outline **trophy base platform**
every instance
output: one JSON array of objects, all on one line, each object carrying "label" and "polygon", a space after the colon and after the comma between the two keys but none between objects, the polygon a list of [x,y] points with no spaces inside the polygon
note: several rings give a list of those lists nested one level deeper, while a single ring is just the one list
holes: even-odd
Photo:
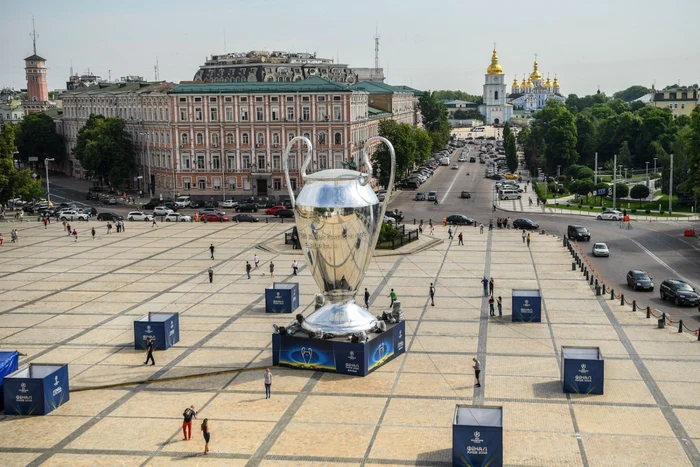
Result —
[{"label": "trophy base platform", "polygon": [[397,323],[387,325],[387,330],[380,334],[368,333],[369,341],[362,343],[353,343],[346,337],[340,337],[329,339],[311,339],[301,332],[291,336],[287,334],[272,334],[273,356],[273,364],[282,367],[322,371],[360,376],[365,376],[405,352],[405,320]]}]

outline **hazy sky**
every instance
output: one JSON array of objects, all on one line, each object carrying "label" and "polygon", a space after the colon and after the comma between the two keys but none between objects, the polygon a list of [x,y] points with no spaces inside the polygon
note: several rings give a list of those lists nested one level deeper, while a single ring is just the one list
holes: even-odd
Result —
[{"label": "hazy sky", "polygon": [[375,26],[380,26],[380,62],[391,84],[408,84],[420,89],[458,89],[480,95],[493,44],[497,42],[500,61],[509,83],[531,71],[535,53],[543,74],[558,75],[563,93],[590,94],[599,88],[607,94],[634,84],[656,85],[700,83],[700,47],[696,21],[700,15],[700,0],[635,1],[623,0],[452,1],[446,0],[417,1],[257,0],[126,0],[112,1],[0,0],[0,87],[26,88],[22,59],[31,54],[31,21],[34,14],[38,34],[37,53],[48,60],[50,90],[64,88],[72,63],[76,73],[89,71],[107,78],[110,69],[112,78],[138,74],[153,80],[155,60],[159,60],[161,81],[190,80],[208,55],[255,50],[277,50],[316,52],[319,57],[334,58],[356,67],[373,67]]}]

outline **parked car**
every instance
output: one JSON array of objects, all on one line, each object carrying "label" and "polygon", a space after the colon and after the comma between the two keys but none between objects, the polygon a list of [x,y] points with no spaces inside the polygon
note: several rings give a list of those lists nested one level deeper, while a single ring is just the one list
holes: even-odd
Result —
[{"label": "parked car", "polygon": [[457,164],[453,164],[452,169],[453,170],[457,170],[459,169],[459,165]]},{"label": "parked car", "polygon": [[160,199],[158,198],[154,198],[141,207],[145,210],[152,210],[156,207],[162,204]]},{"label": "parked car", "polygon": [[513,227],[517,229],[531,230],[535,230],[539,228],[539,224],[529,219],[525,218],[518,218],[513,221]]},{"label": "parked car", "polygon": [[210,214],[226,215],[226,212],[213,207],[208,207],[210,208],[205,208],[199,211],[199,216]]},{"label": "parked car", "polygon": [[419,192],[417,194],[416,192],[415,199],[417,201],[424,201],[426,198],[425,193]]},{"label": "parked car", "polygon": [[238,202],[233,200],[234,199],[223,200],[222,207],[225,208],[235,208],[239,204]]},{"label": "parked car", "polygon": [[279,211],[286,209],[285,206],[281,205],[276,205],[265,210],[265,214],[272,215],[274,215]]},{"label": "parked car", "polygon": [[97,214],[97,220],[100,221],[119,221],[123,220],[123,216],[117,214],[112,212],[103,212]]},{"label": "parked car", "polygon": [[397,222],[394,218],[389,216],[385,215],[383,219],[383,222],[387,224],[396,224]]},{"label": "parked car", "polygon": [[165,216],[174,212],[173,210],[168,208],[165,206],[156,206],[158,207],[154,208],[153,215],[158,217]]},{"label": "parked car", "polygon": [[88,221],[89,217],[87,213],[80,213],[74,210],[70,210],[68,211],[64,211],[59,215],[59,220],[64,221],[76,221],[74,220],[83,221]]},{"label": "parked car", "polygon": [[583,241],[590,241],[591,236],[589,231],[584,227],[580,225],[569,225],[567,229],[567,235],[568,239],[572,240]]},{"label": "parked car", "polygon": [[175,201],[169,199],[162,201],[161,205],[166,207],[168,209],[172,210],[173,212],[177,212],[179,208],[175,202]]},{"label": "parked car", "polygon": [[436,200],[438,196],[438,192],[436,191],[429,191],[428,193],[427,200],[430,201],[434,201]]},{"label": "parked car", "polygon": [[153,216],[149,214],[144,213],[140,211],[133,211],[128,213],[127,218],[130,221],[151,221],[153,220]]},{"label": "parked car", "polygon": [[596,257],[609,257],[609,251],[608,246],[604,243],[595,243],[593,246],[592,251],[592,255]]},{"label": "parked car", "polygon": [[446,218],[448,224],[453,225],[470,225],[474,224],[474,220],[464,215],[460,215],[456,214],[457,215],[451,215]]},{"label": "parked car", "polygon": [[200,222],[225,222],[229,221],[228,216],[215,212],[207,212],[203,214],[200,213]]},{"label": "parked car", "polygon": [[464,199],[469,199],[471,198],[471,194],[469,191],[465,190],[464,189],[461,193],[460,197]]},{"label": "parked car", "polygon": [[233,216],[232,221],[239,222],[259,222],[259,218],[253,216],[249,214],[237,214]]},{"label": "parked car", "polygon": [[98,200],[99,198],[99,194],[95,192],[87,192],[85,198],[87,200]]},{"label": "parked car", "polygon": [[687,305],[696,306],[700,305],[700,297],[693,287],[684,281],[677,279],[667,279],[662,282],[660,286],[660,296],[661,300],[672,299],[675,305]]},{"label": "parked car", "polygon": [[403,220],[404,218],[402,211],[394,210],[393,212],[391,211],[386,212],[386,216],[391,217],[397,221],[399,222]]},{"label": "parked car", "polygon": [[255,203],[245,203],[243,204],[239,204],[235,209],[236,212],[258,212],[258,205]]},{"label": "parked car", "polygon": [[294,218],[294,210],[288,209],[281,209],[283,210],[278,210],[274,215],[279,218]]},{"label": "parked car", "polygon": [[103,199],[103,204],[108,205],[116,205],[118,202],[116,198],[114,197],[108,197]]},{"label": "parked car", "polygon": [[168,214],[164,217],[164,221],[167,222],[190,222],[192,221],[192,217],[188,215],[184,215],[179,213],[175,213],[173,212]]},{"label": "parked car", "polygon": [[506,172],[508,173],[504,173],[505,178],[509,180],[516,180],[520,177],[518,175],[510,173]]},{"label": "parked car", "polygon": [[626,278],[628,286],[632,287],[635,290],[645,290],[654,291],[654,284],[652,280],[649,276],[646,271],[642,270],[630,270],[627,274]]},{"label": "parked car", "polygon": [[616,210],[607,210],[602,213],[598,215],[597,215],[596,219],[601,220],[608,220],[617,221],[622,219],[624,214],[620,211]]},{"label": "parked car", "polygon": [[191,204],[191,200],[190,196],[179,196],[174,202],[177,207],[181,208],[185,208],[190,206]]}]

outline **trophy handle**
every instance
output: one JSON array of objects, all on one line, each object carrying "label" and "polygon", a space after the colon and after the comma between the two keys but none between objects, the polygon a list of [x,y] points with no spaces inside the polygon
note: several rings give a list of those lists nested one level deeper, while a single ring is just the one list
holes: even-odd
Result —
[{"label": "trophy handle", "polygon": [[386,145],[390,152],[391,164],[391,169],[389,181],[386,188],[387,190],[381,213],[380,219],[383,219],[384,214],[388,205],[392,193],[396,168],[396,159],[394,147],[388,139],[380,136],[373,136],[368,139],[365,144],[362,151],[363,155],[363,161],[369,172],[365,180],[361,181],[361,185],[366,185],[369,181],[372,175],[372,167],[368,156],[369,143],[374,140],[380,141]]},{"label": "trophy handle", "polygon": [[307,152],[301,168],[301,181],[303,182],[306,175],[306,170],[311,161],[312,155],[312,143],[308,138],[301,136],[297,136],[290,140],[285,149],[283,156],[283,164],[286,182],[291,202],[293,209],[295,206],[295,196],[291,186],[289,172],[288,157],[292,147],[297,141],[303,141],[307,147]]}]

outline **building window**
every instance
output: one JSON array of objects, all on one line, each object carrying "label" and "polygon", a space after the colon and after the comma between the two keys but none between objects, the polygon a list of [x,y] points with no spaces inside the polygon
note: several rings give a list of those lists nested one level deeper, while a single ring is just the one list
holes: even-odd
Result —
[{"label": "building window", "polygon": [[213,189],[217,191],[221,190],[221,178],[219,177],[212,177],[212,181]]},{"label": "building window", "polygon": [[201,97],[195,97],[195,102],[200,102],[202,101]]},{"label": "building window", "polygon": [[200,108],[195,108],[195,121],[202,121],[203,117],[202,116],[202,109]]},{"label": "building window", "polygon": [[310,109],[308,106],[304,106],[303,108],[302,106],[302,120],[305,121],[309,121],[310,119]]},{"label": "building window", "polygon": [[273,157],[273,169],[276,170],[280,170],[281,168],[280,166],[281,162],[281,158],[279,154],[274,154]]},{"label": "building window", "polygon": [[182,145],[187,145],[188,143],[188,134],[186,133],[182,133],[181,135],[181,139]]},{"label": "building window", "polygon": [[318,135],[318,144],[321,145],[325,145],[326,143],[326,133],[324,132],[320,132]]},{"label": "building window", "polygon": [[278,102],[278,100],[279,100],[277,96],[272,96],[271,99],[272,102]]},{"label": "building window", "polygon": [[256,107],[256,121],[263,121],[264,119],[264,112],[263,107]]},{"label": "building window", "polygon": [[211,140],[213,146],[216,147],[219,145],[219,137],[218,133],[212,133]]},{"label": "building window", "polygon": [[292,154],[291,153],[288,157],[287,161],[289,170],[293,170],[296,169],[296,155]]},{"label": "building window", "polygon": [[272,107],[271,111],[272,121],[279,121],[279,108],[277,107]]},{"label": "building window", "polygon": [[342,144],[342,136],[340,132],[336,132],[334,136],[334,143],[335,145],[339,145]]},{"label": "building window", "polygon": [[297,189],[297,179],[295,178],[290,178],[290,183],[292,191],[294,191],[294,193]]},{"label": "building window", "polygon": [[202,178],[198,179],[198,189],[201,190],[205,190],[206,188],[206,179]]},{"label": "building window", "polygon": [[295,137],[295,133],[291,132],[289,133],[288,134],[288,142],[289,142]]},{"label": "building window", "polygon": [[241,143],[244,145],[248,145],[249,143],[249,137],[248,133],[242,133],[241,138]]},{"label": "building window", "polygon": [[217,100],[217,98],[215,97],[210,97],[209,100],[209,102],[216,102]]},{"label": "building window", "polygon": [[257,156],[257,166],[259,170],[261,170],[265,169],[265,155],[261,153],[260,152]]},{"label": "building window", "polygon": [[229,177],[227,180],[227,188],[230,190],[235,190],[236,186],[236,178],[234,177]]},{"label": "building window", "polygon": [[220,170],[221,168],[220,161],[220,157],[218,154],[212,156],[212,169],[215,170]]},{"label": "building window", "polygon": [[287,121],[294,121],[294,107],[290,106],[288,107],[287,108],[287,118],[286,116]]},{"label": "building window", "polygon": [[231,154],[228,154],[227,157],[227,170],[232,171],[235,169],[235,156]]},{"label": "building window", "polygon": [[231,107],[226,107],[225,110],[225,119],[228,123],[229,122],[233,121],[233,108]]},{"label": "building window", "polygon": [[256,102],[263,102],[263,97],[261,96],[256,96],[255,99]]},{"label": "building window", "polygon": [[187,109],[185,108],[181,108],[179,109],[180,121],[187,121]]},{"label": "building window", "polygon": [[191,188],[191,178],[189,177],[184,177],[183,180],[183,187],[184,189],[189,191]]},{"label": "building window", "polygon": [[234,144],[234,137],[233,133],[228,132],[226,136],[226,144],[230,144],[230,145]]},{"label": "building window", "polygon": [[326,111],[326,107],[323,105],[317,107],[317,119],[318,121],[322,121],[327,120]]},{"label": "building window", "polygon": [[241,97],[240,100],[240,102],[247,102],[248,98],[247,100],[247,97]]},{"label": "building window", "polygon": [[199,145],[203,145],[203,134],[201,133],[197,133],[196,138],[196,144]]},{"label": "building window", "polygon": [[213,107],[211,107],[210,110],[210,121],[212,122],[216,122],[217,120],[217,108]]},{"label": "building window", "polygon": [[260,133],[257,133],[257,145],[261,146],[264,145],[265,140],[264,135],[262,132],[258,132]]},{"label": "building window", "polygon": [[293,102],[294,100],[293,96],[287,96],[286,99],[287,102]]},{"label": "building window", "polygon": [[272,140],[273,146],[278,146],[280,143],[280,134],[278,133],[273,133],[272,136]]},{"label": "building window", "polygon": [[681,109],[684,109],[685,108],[685,104],[683,102],[681,105]]},{"label": "building window", "polygon": [[190,165],[190,156],[187,154],[183,154],[182,157],[182,165],[184,170],[188,170],[191,168]]},{"label": "building window", "polygon": [[273,178],[273,189],[276,191],[280,191],[282,186],[282,183],[281,178]]},{"label": "building window", "polygon": [[184,97],[180,97],[179,100],[179,102],[186,102],[186,98]]},{"label": "building window", "polygon": [[337,96],[333,96],[333,100],[335,101],[339,101],[341,100],[341,96],[335,95]]},{"label": "building window", "polygon": [[232,102],[232,97],[228,96],[230,97],[225,97],[225,102]]},{"label": "building window", "polygon": [[326,169],[327,167],[327,157],[325,153],[321,153],[318,157],[319,161],[319,169],[322,170]]},{"label": "building window", "polygon": [[339,106],[334,106],[333,109],[333,120],[337,121],[341,120],[341,107]]},{"label": "building window", "polygon": [[245,169],[250,169],[250,157],[248,154],[244,154],[242,157],[242,168]]},{"label": "building window", "polygon": [[342,164],[343,160],[342,153],[336,153],[334,157],[335,161],[334,164],[334,168],[338,169],[342,168]]},{"label": "building window", "polygon": [[197,169],[200,170],[204,170],[205,168],[205,160],[204,155],[200,154],[198,154],[197,157]]},{"label": "building window", "polygon": [[248,108],[246,107],[241,107],[241,121],[248,121]]}]

